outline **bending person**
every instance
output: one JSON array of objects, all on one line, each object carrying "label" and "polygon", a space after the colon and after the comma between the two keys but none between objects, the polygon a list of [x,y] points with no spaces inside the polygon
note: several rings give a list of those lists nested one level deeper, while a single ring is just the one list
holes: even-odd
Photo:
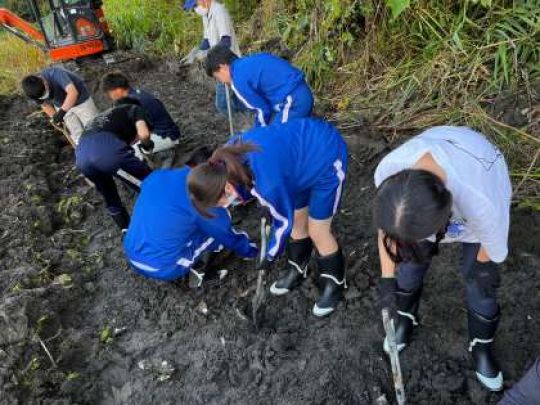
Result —
[{"label": "bending person", "polygon": [[494,391],[501,390],[503,385],[502,373],[492,353],[492,347],[500,317],[500,311],[496,295],[500,282],[498,264],[504,261],[508,253],[509,211],[512,191],[506,162],[501,152],[478,133],[466,127],[441,126],[429,129],[395,149],[380,162],[375,173],[375,183],[378,188],[374,208],[374,221],[379,230],[378,243],[382,274],[381,285],[381,306],[397,310],[396,336],[399,350],[405,348],[409,343],[413,327],[417,325],[417,314],[425,274],[439,249],[439,243],[458,242],[462,244],[463,258],[461,272],[466,282],[469,334],[469,347],[479,381],[488,389]]},{"label": "bending person", "polygon": [[[102,89],[110,100],[114,102],[127,97],[135,99],[139,101],[142,107],[146,112],[152,128],[151,138],[154,143],[153,153],[157,153],[163,151],[173,148],[178,145],[181,134],[179,128],[172,118],[162,102],[150,93],[142,89],[132,87],[127,77],[118,71],[105,74],[101,80],[101,85]],[[143,158],[137,144],[134,145],[136,155],[141,159]]]},{"label": "bending person", "polygon": [[[184,10],[193,10],[201,17],[203,24],[203,38],[199,46],[193,49],[181,62],[187,64],[191,64],[197,60],[202,61],[207,55],[209,49],[217,45],[221,45],[230,49],[236,55],[241,56],[241,54],[235,33],[232,19],[225,5],[215,0],[187,0],[184,4]],[[218,81],[215,88],[215,104],[217,111],[223,115],[227,116],[228,111],[225,85]],[[244,106],[232,92],[231,95],[231,107],[233,112],[237,112],[247,110]]]},{"label": "bending person", "polygon": [[126,183],[138,192],[140,183],[151,171],[147,164],[137,158],[131,145],[136,142],[141,142],[140,147],[150,153],[154,144],[150,138],[150,124],[146,113],[135,99],[120,99],[116,106],[96,116],[87,126],[75,151],[76,157],[76,165],[83,174],[94,183],[96,188],[103,196],[109,213],[119,228],[124,231],[129,225],[129,215],[123,205],[113,178],[121,170],[134,178]]},{"label": "bending person", "polygon": [[217,206],[234,205],[253,196],[269,211],[273,219],[272,231],[267,252],[267,260],[272,261],[288,247],[289,266],[284,275],[272,285],[270,290],[273,295],[284,295],[300,285],[307,275],[308,264],[315,246],[316,252],[316,261],[319,267],[322,292],[313,309],[315,316],[324,316],[333,312],[341,299],[345,283],[345,266],[343,254],[331,230],[332,220],[338,209],[347,167],[347,147],[339,132],[329,123],[314,119],[298,119],[283,125],[254,129],[242,135],[242,142],[221,147],[214,152],[209,162],[194,168],[188,178],[189,188],[194,204],[203,215],[209,215],[209,210]]},{"label": "bending person", "polygon": [[234,92],[247,108],[255,112],[255,126],[267,126],[272,122],[285,123],[294,118],[302,118],[309,117],[312,113],[314,99],[311,90],[305,80],[305,74],[285,60],[268,53],[261,53],[239,58],[229,48],[222,46],[216,46],[209,51],[206,61],[205,69],[207,74],[214,77],[220,82],[231,86]]},{"label": "bending person", "polygon": [[85,126],[90,120],[99,113],[82,78],[75,74],[62,68],[56,67],[43,69],[38,75],[29,75],[23,78],[22,83],[23,90],[26,95],[41,105],[42,109],[54,124],[58,125],[64,122],[74,143],[77,144]]},{"label": "bending person", "polygon": [[[229,212],[225,207],[213,208],[210,213],[210,217],[201,216],[190,200],[187,183],[190,167],[185,167],[180,169],[155,171],[142,182],[141,191],[134,208],[132,219],[124,241],[124,249],[131,267],[138,273],[150,278],[170,281],[187,276],[189,274],[193,275],[199,287],[206,280],[215,254],[225,248],[243,257],[254,257],[257,253],[256,245],[249,240],[247,234],[238,232],[233,229]],[[188,165],[194,165],[207,159],[192,158]]]}]

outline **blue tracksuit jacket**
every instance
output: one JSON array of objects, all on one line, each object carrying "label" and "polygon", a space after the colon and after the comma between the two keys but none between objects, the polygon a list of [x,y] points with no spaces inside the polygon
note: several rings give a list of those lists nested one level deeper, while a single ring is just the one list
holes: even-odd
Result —
[{"label": "blue tracksuit jacket", "polygon": [[239,58],[232,62],[230,69],[232,82],[231,87],[240,100],[249,108],[256,111],[256,126],[265,126],[269,124],[271,117],[277,106],[283,103],[289,94],[301,84],[306,85],[303,72],[293,66],[285,60],[268,53],[261,53]]},{"label": "blue tracksuit jacket", "polygon": [[[321,220],[331,217],[336,213],[340,199],[347,167],[347,147],[340,133],[328,122],[312,118],[304,118],[290,121],[281,125],[255,128],[241,135],[242,143],[254,143],[260,150],[246,154],[246,163],[252,171],[255,184],[250,193],[257,198],[260,204],[268,209],[273,218],[272,232],[267,251],[267,259],[272,260],[281,253],[292,230],[295,209],[309,207],[310,217]],[[240,137],[235,137],[229,143],[237,142]]]},{"label": "blue tracksuit jacket", "polygon": [[156,170],[141,184],[141,192],[136,202],[128,231],[124,239],[124,249],[131,266],[138,272],[148,277],[166,280],[172,280],[186,275],[199,256],[206,251],[217,251],[224,247],[233,251],[241,256],[252,257],[256,255],[257,250],[254,244],[251,244],[246,234],[236,232],[232,227],[229,212],[223,208],[212,209],[215,218],[206,218],[200,215],[191,202],[187,188],[187,178],[190,168],[168,170]]}]

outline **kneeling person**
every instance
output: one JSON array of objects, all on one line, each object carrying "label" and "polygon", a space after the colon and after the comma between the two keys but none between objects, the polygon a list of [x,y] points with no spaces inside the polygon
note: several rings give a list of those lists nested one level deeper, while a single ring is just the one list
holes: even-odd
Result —
[{"label": "kneeling person", "polygon": [[129,216],[120,199],[113,177],[121,175],[121,179],[133,189],[139,191],[140,182],[151,172],[150,167],[136,156],[131,145],[136,142],[140,142],[142,148],[151,152],[153,145],[150,135],[150,125],[146,114],[137,100],[129,99],[123,99],[118,101],[118,105],[96,116],[87,126],[75,151],[76,157],[76,165],[86,177],[94,183],[96,188],[103,196],[109,213],[120,229],[125,230],[129,223]]},{"label": "kneeling person", "polygon": [[46,115],[51,119],[54,124],[60,124],[64,122],[74,143],[77,144],[85,126],[90,120],[99,113],[82,78],[75,74],[67,70],[57,67],[43,69],[38,75],[29,75],[23,78],[22,83],[22,87],[25,94],[30,98],[40,104]]},{"label": "kneeling person", "polygon": [[245,233],[236,232],[232,227],[230,215],[226,209],[221,207],[212,209],[209,217],[202,216],[193,205],[190,198],[187,183],[190,167],[185,167],[180,169],[156,170],[142,183],[140,195],[137,200],[130,225],[124,240],[124,249],[131,267],[138,273],[150,278],[171,281],[192,274],[202,283],[208,268],[204,266],[208,261],[208,256],[225,248],[243,257],[254,257],[258,250]]},{"label": "kneeling person", "polygon": [[[131,86],[128,78],[122,73],[117,71],[105,74],[101,81],[102,90],[106,93],[107,97],[114,102],[127,97],[137,99],[148,115],[148,118],[152,128],[151,138],[154,143],[153,153],[164,151],[175,147],[179,142],[181,135],[180,130],[161,101],[152,94],[140,88],[135,88]],[[135,146],[135,152],[138,157],[142,159],[142,156],[136,143]]]}]

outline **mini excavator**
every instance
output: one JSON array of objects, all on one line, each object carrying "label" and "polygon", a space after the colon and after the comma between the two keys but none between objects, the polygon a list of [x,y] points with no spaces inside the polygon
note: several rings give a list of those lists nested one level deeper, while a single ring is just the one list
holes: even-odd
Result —
[{"label": "mini excavator", "polygon": [[7,9],[0,7],[0,25],[16,36],[39,47],[48,54],[52,62],[62,62],[79,59],[103,53],[111,49],[112,41],[107,23],[103,13],[101,0],[26,0],[29,9],[27,15],[35,22],[31,23]]}]

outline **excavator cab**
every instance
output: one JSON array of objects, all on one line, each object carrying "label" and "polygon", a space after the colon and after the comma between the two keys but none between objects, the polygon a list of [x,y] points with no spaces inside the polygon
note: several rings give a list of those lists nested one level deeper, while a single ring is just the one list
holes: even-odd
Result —
[{"label": "excavator cab", "polygon": [[49,53],[50,58],[54,61],[64,61],[77,59],[101,53],[110,49],[112,43],[109,30],[103,13],[101,0],[26,0],[28,4],[28,10],[27,14],[31,19],[33,24],[5,9],[0,9],[0,24],[16,35],[39,46]]}]

